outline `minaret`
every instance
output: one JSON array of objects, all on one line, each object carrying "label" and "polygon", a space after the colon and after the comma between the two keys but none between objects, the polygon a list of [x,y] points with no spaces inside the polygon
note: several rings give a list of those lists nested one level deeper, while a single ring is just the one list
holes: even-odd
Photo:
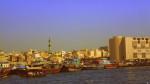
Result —
[{"label": "minaret", "polygon": [[51,54],[51,39],[49,37],[48,44],[48,53]]}]

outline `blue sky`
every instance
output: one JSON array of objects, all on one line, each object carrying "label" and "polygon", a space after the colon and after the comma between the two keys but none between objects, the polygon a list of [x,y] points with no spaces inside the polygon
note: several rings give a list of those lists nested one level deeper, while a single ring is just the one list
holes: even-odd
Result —
[{"label": "blue sky", "polygon": [[114,35],[137,36],[150,36],[150,0],[0,0],[0,42],[0,48],[7,51],[14,50],[26,50],[30,48],[36,49],[47,50],[47,41],[50,35],[51,36],[53,45],[53,50],[70,50],[74,49],[93,48],[97,48],[101,46],[108,45],[108,39]]}]

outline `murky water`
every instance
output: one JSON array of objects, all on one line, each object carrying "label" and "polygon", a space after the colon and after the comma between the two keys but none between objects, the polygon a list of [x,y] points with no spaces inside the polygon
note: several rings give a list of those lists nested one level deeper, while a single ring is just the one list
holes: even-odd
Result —
[{"label": "murky water", "polygon": [[45,77],[41,78],[21,78],[17,76],[11,76],[7,78],[0,80],[0,84],[150,84],[150,67],[134,67],[130,68],[122,68],[118,69],[104,70],[88,70],[77,72],[60,73],[58,74],[53,75],[51,74]]}]

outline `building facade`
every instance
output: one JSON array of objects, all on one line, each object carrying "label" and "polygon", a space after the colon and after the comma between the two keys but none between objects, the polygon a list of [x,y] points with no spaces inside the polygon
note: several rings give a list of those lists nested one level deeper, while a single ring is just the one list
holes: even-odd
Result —
[{"label": "building facade", "polygon": [[150,37],[126,37],[120,36],[116,36],[112,38],[109,41],[110,54],[111,60],[116,61],[114,62],[118,62],[133,61],[139,59],[141,60],[150,59]]}]

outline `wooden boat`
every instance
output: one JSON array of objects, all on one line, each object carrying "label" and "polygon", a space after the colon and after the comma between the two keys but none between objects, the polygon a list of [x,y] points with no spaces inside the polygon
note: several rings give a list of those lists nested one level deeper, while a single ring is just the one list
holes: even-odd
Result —
[{"label": "wooden boat", "polygon": [[73,59],[66,59],[63,66],[62,71],[63,72],[71,72],[80,71],[81,69],[80,59],[76,58],[71,58]]},{"label": "wooden boat", "polygon": [[103,68],[106,69],[111,69],[118,68],[118,64],[117,63],[113,63],[107,58],[101,58],[100,60],[100,64],[104,66]]},{"label": "wooden boat", "polygon": [[7,77],[8,76],[10,72],[10,68],[0,68],[0,79],[3,78]]},{"label": "wooden boat", "polygon": [[25,72],[26,68],[26,66],[24,65],[17,64],[19,65],[14,65],[11,70],[10,75],[19,75],[21,73]]},{"label": "wooden boat", "polygon": [[79,66],[73,66],[69,65],[65,65],[63,66],[61,71],[64,72],[71,72],[80,71],[81,69],[81,67]]},{"label": "wooden boat", "polygon": [[44,68],[48,70],[48,74],[57,74],[57,73],[61,72],[62,66],[63,65],[55,63],[51,63],[44,66]]},{"label": "wooden boat", "polygon": [[69,67],[68,70],[70,72],[80,71],[82,69],[80,68],[73,68]]},{"label": "wooden boat", "polygon": [[27,68],[27,71],[26,69],[24,73],[25,75],[23,76],[28,77],[42,77],[47,75],[47,69],[43,69],[42,67],[29,67],[31,68]]},{"label": "wooden boat", "polygon": [[104,65],[104,69],[113,69],[118,68],[118,64],[113,63],[111,64],[106,64]]},{"label": "wooden boat", "polygon": [[60,64],[50,64],[49,66],[49,70],[51,74],[56,74],[60,72],[62,68],[62,65]]},{"label": "wooden boat", "polygon": [[22,67],[17,67],[12,69],[11,72],[11,74],[13,74],[17,75],[21,77],[39,77],[46,76],[48,71],[48,70],[41,67],[32,67],[24,66],[20,66]]},{"label": "wooden boat", "polygon": [[63,60],[63,58],[57,54],[52,54],[49,58],[49,60],[46,66],[46,67],[49,71],[50,74],[56,74],[60,72],[61,72]]},{"label": "wooden boat", "polygon": [[88,65],[84,65],[82,66],[82,70],[92,70],[103,69],[105,67],[102,65],[94,65],[90,64]]},{"label": "wooden boat", "polygon": [[82,70],[95,70],[104,68],[103,64],[100,64],[99,59],[95,58],[89,58],[87,59],[82,59]]},{"label": "wooden boat", "polygon": [[11,68],[10,69],[10,64],[7,62],[0,62],[0,79],[3,78],[7,77],[9,75]]}]

